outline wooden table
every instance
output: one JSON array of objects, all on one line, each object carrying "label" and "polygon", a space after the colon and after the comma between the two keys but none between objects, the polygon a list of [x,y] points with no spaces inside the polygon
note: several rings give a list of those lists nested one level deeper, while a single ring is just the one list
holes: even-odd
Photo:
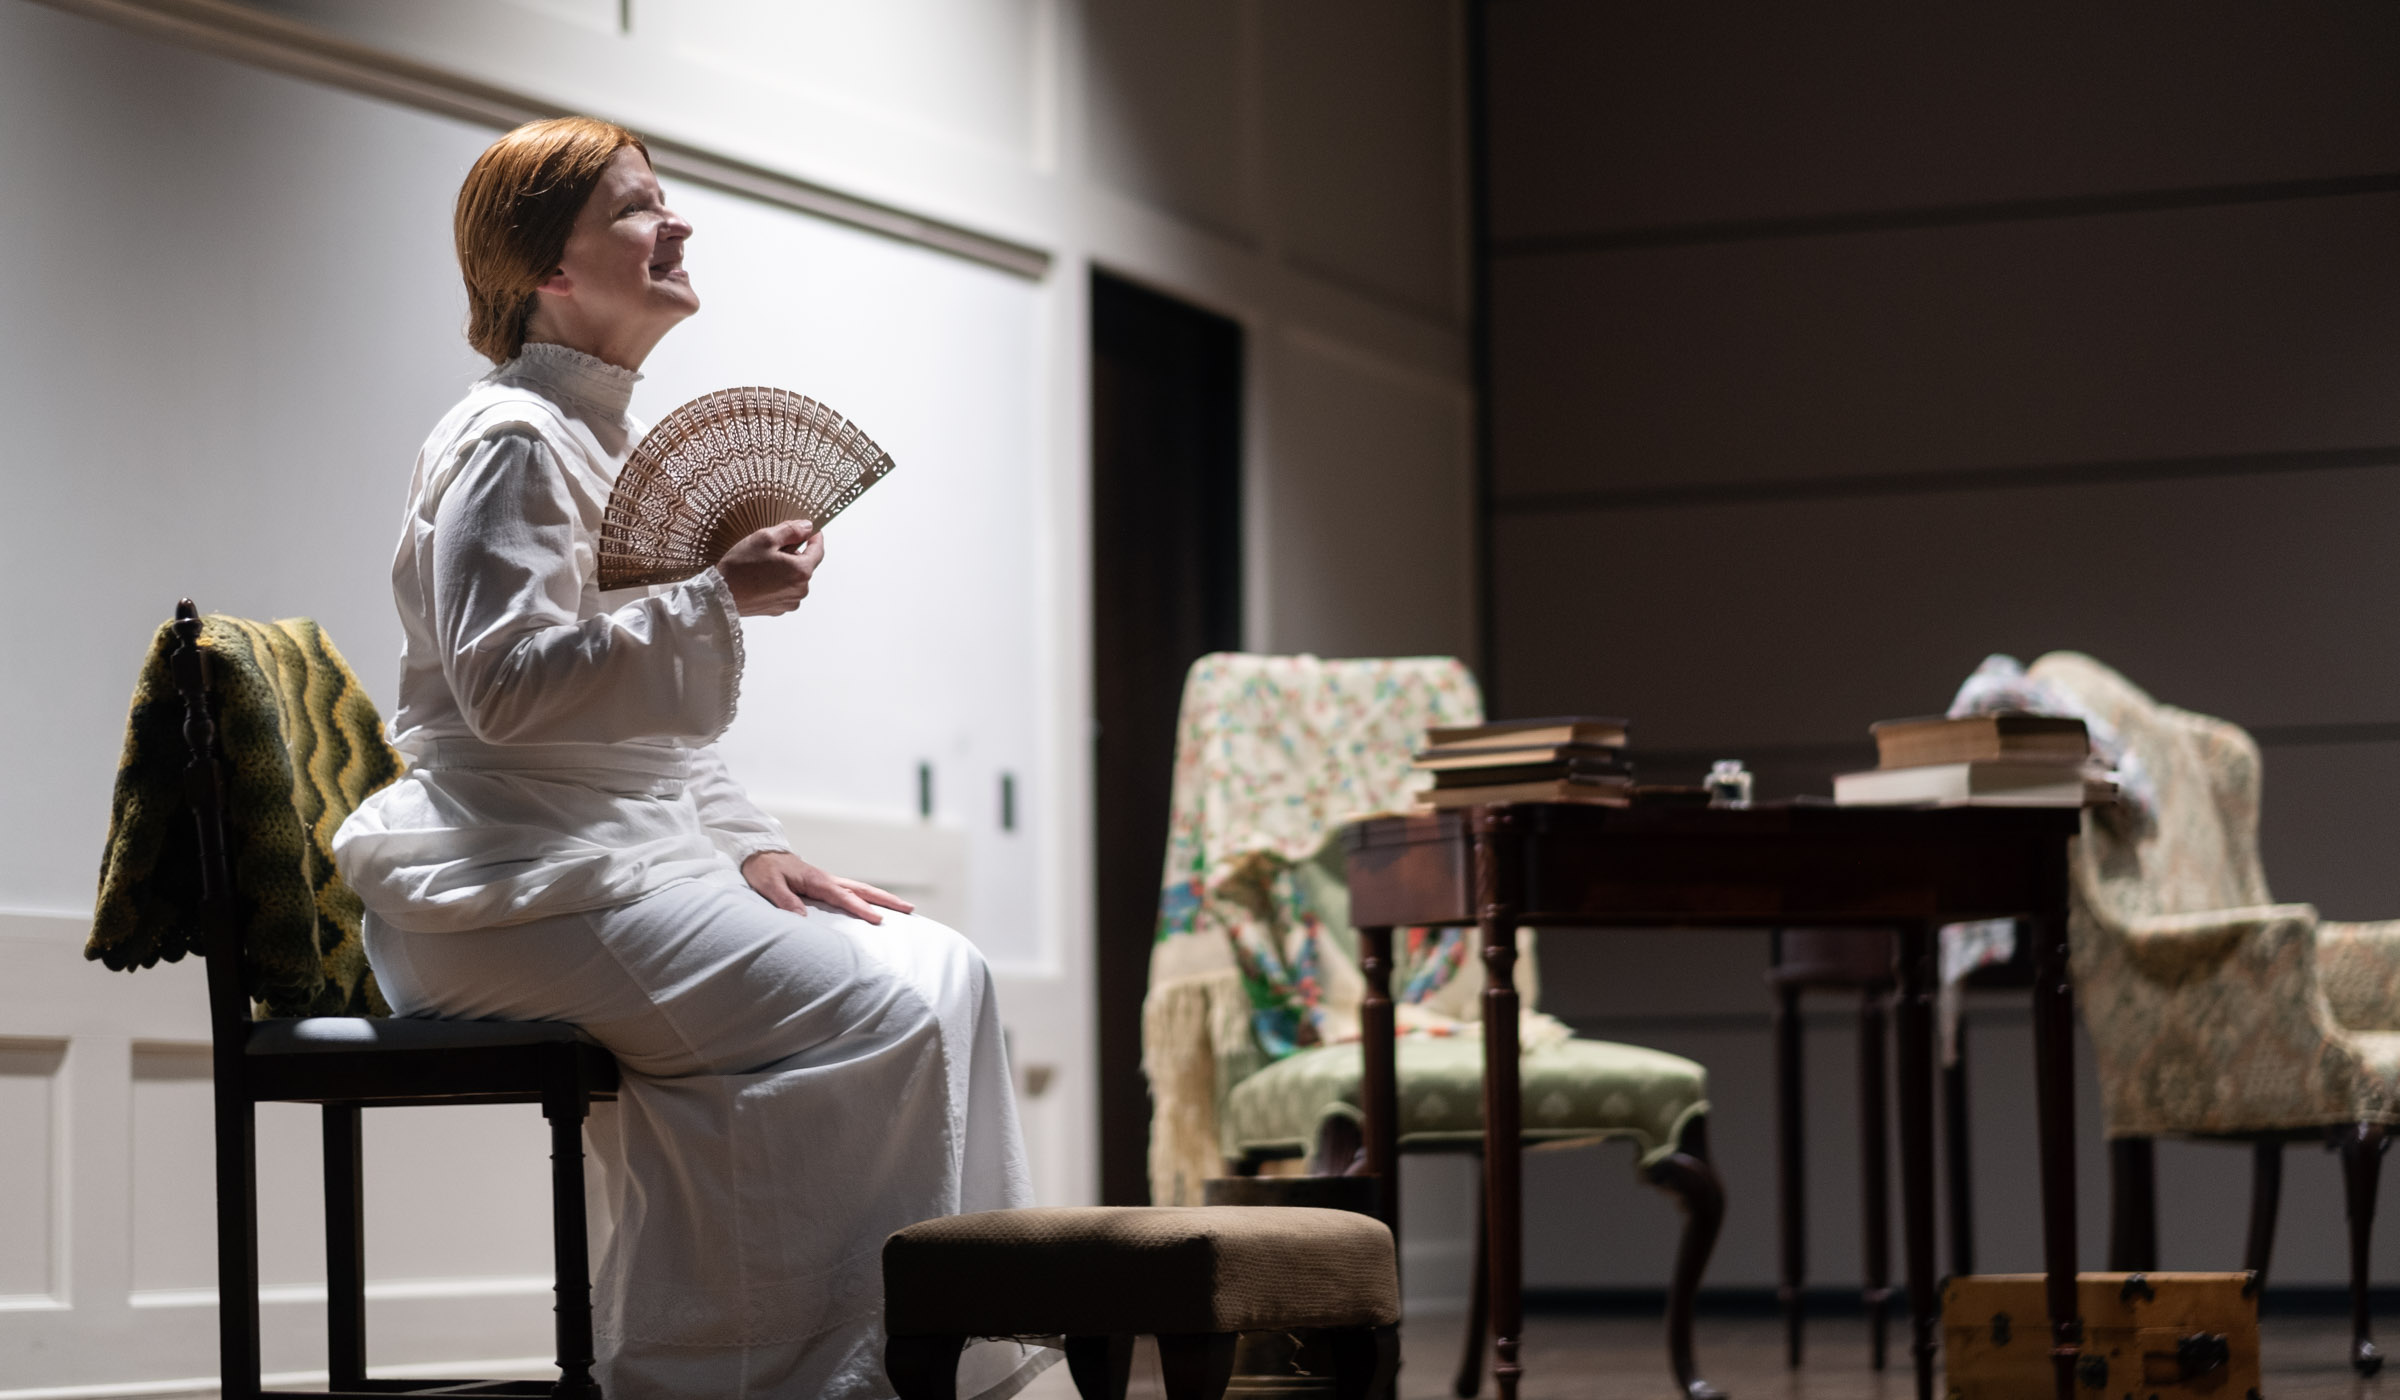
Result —
[{"label": "wooden table", "polygon": [[2079,812],[2067,809],[1896,809],[1797,804],[1734,809],[1528,804],[1366,820],[1346,833],[1352,918],[1362,933],[1365,1127],[1369,1170],[1385,1179],[1385,1211],[1397,1216],[1398,1118],[1390,977],[1392,928],[1477,924],[1485,950],[1485,1118],[1491,1317],[1500,1400],[1516,1400],[1522,1321],[1522,1158],[1515,929],[1886,925],[1895,930],[1897,1077],[1905,1249],[1918,1400],[1931,1400],[1938,1305],[1934,1267],[1934,1021],[1936,928],[1952,920],[2012,916],[2031,921],[2044,1256],[2058,1400],[2071,1400],[2082,1329],[2076,1314],[2071,987],[2067,975],[2068,840],[2079,831]]}]

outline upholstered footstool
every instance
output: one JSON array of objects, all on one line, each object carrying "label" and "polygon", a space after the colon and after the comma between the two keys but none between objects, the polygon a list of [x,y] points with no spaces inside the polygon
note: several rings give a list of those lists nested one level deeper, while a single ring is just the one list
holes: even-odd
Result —
[{"label": "upholstered footstool", "polygon": [[1231,1374],[1238,1333],[1319,1328],[1334,1362],[1334,1389],[1339,1400],[1361,1400],[1385,1391],[1396,1364],[1399,1293],[1392,1235],[1374,1218],[1341,1210],[1274,1207],[1030,1208],[943,1217],[891,1235],[884,1249],[888,1373],[902,1400],[955,1400],[955,1366],[967,1340],[984,1337],[1063,1338],[1071,1374],[1082,1400],[1123,1400],[1135,1336],[1156,1337],[1169,1400],[1220,1400]]}]

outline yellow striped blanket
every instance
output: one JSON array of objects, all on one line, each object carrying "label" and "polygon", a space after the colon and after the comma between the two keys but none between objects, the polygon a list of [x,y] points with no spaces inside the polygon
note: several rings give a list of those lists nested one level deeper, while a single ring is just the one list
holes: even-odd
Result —
[{"label": "yellow striped blanket", "polygon": [[[228,859],[233,869],[236,913],[246,934],[245,982],[262,1016],[389,1015],[363,954],[360,900],[342,878],[330,854],[332,834],[360,801],[398,776],[402,767],[360,682],[312,619],[264,623],[210,615],[203,625],[225,779]],[[197,840],[182,782],[188,754],[182,732],[183,706],[168,665],[176,641],[170,623],[158,629],[137,684],[116,783],[95,919],[85,956],[116,970],[131,970],[205,951]]]}]

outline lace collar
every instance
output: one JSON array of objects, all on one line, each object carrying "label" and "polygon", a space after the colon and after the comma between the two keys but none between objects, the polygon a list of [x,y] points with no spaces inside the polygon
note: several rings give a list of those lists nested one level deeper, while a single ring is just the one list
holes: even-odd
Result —
[{"label": "lace collar", "polygon": [[525,344],[517,357],[498,367],[491,377],[529,383],[555,396],[593,410],[611,420],[624,419],[634,387],[642,375],[556,343],[534,342]]}]

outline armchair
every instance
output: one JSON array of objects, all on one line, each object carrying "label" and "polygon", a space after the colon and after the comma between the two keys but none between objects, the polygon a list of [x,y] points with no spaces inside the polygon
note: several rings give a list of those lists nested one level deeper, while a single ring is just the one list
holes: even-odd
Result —
[{"label": "armchair", "polygon": [[2368,1251],[2381,1158],[2400,1113],[2400,1044],[2391,992],[2400,975],[2393,925],[2323,924],[2310,905],[2272,902],[2257,848],[2261,762],[2255,742],[2234,724],[2159,703],[2109,668],[2085,655],[2053,652],[2031,667],[2114,727],[2157,785],[2152,809],[2092,808],[2073,856],[2071,967],[2096,1056],[2113,1174],[2110,1268],[2145,1271],[2157,1265],[2153,1140],[2162,1136],[2249,1142],[2255,1156],[2247,1264],[2265,1278],[2271,1254],[2284,1142],[2314,1139],[2340,1151],[2347,1195],[2353,1315],[2352,1364],[2362,1376],[2374,1374],[2383,1359],[2369,1336]]}]

